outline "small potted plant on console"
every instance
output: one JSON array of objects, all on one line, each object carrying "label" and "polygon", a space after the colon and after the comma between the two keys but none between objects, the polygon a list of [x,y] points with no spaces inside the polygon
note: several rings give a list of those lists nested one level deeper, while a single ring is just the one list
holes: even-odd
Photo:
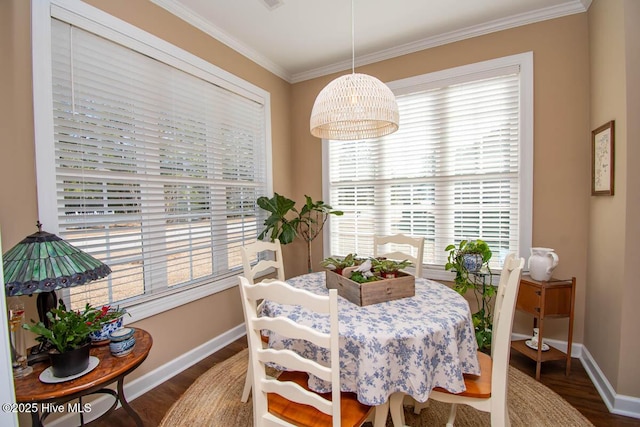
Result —
[{"label": "small potted plant on console", "polygon": [[53,375],[59,378],[67,377],[84,371],[89,366],[89,352],[91,344],[90,333],[101,330],[102,324],[99,318],[101,311],[94,308],[87,304],[83,310],[68,310],[61,298],[58,307],[51,309],[46,315],[49,323],[46,327],[43,322],[35,323],[32,319],[32,324],[23,324],[24,328],[38,335],[36,340],[40,342],[49,342],[53,347],[49,352]]}]

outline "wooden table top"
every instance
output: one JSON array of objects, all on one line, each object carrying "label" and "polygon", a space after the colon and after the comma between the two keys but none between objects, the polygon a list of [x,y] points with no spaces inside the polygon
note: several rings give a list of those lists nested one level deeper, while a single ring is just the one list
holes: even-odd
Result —
[{"label": "wooden table top", "polygon": [[40,402],[65,398],[78,394],[88,394],[105,386],[115,381],[120,377],[127,374],[139,366],[147,357],[152,346],[152,337],[148,332],[135,327],[135,333],[136,343],[131,353],[123,357],[116,357],[111,355],[108,344],[91,348],[90,355],[99,358],[99,365],[90,372],[76,379],[59,383],[43,383],[38,379],[41,373],[51,365],[47,362],[41,362],[33,365],[33,372],[25,378],[14,378],[16,399],[17,402]]}]

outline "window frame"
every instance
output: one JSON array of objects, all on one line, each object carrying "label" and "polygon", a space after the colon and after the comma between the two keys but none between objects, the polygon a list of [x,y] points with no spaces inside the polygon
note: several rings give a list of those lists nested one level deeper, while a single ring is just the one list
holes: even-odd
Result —
[{"label": "window frame", "polygon": [[[522,256],[529,252],[532,240],[533,176],[533,127],[534,123],[533,110],[534,103],[533,80],[533,51],[517,54],[461,66],[398,80],[386,83],[395,94],[409,93],[412,88],[431,86],[440,81],[445,81],[449,84],[470,75],[477,75],[479,80],[484,75],[496,69],[518,66],[520,70],[520,89],[519,110],[520,114],[519,157],[520,193],[519,214],[519,244],[517,256]],[[329,160],[329,140],[322,139],[323,177],[323,199],[331,205],[330,190],[330,176],[331,166]],[[423,277],[435,280],[453,280],[453,273],[445,270],[443,265],[425,265],[423,269]],[[325,226],[323,237],[325,243],[323,257],[339,255],[330,253],[331,220]]]},{"label": "window frame", "polygon": [[[33,0],[32,5],[32,45],[34,124],[37,196],[39,218],[49,232],[59,234],[56,210],[57,202],[56,195],[55,164],[51,160],[54,156],[53,131],[51,45],[51,21],[54,17],[123,45],[248,98],[264,105],[264,127],[266,179],[266,190],[270,195],[273,189],[270,93],[263,89],[232,74],[176,46],[83,2],[64,0]],[[135,322],[196,300],[237,286],[237,279],[234,274],[224,278],[197,284],[157,295],[145,296],[143,301],[134,302],[127,308],[132,317],[127,317],[127,322]],[[68,298],[68,290],[61,290],[59,297]]]}]

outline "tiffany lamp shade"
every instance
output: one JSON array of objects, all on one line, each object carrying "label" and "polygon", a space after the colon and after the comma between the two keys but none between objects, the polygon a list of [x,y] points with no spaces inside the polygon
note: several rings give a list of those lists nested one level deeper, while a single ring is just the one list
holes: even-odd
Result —
[{"label": "tiffany lamp shade", "polygon": [[[37,225],[39,231],[26,237],[3,255],[3,264],[5,279],[5,292],[7,296],[14,296],[38,294],[37,307],[40,320],[48,327],[49,322],[46,315],[50,309],[55,307],[57,302],[55,290],[78,286],[105,277],[111,273],[111,269],[105,264],[88,254],[73,246],[54,234],[42,231],[42,225],[38,220]],[[43,358],[47,357],[44,346],[41,345],[31,349],[30,364],[35,361],[33,356],[39,353],[45,353]]]}]

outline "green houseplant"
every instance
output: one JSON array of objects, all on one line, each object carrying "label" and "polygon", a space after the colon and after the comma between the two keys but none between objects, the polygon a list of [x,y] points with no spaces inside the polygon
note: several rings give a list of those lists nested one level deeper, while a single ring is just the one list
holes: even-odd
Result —
[{"label": "green houseplant", "polygon": [[24,328],[38,335],[36,341],[49,343],[54,347],[50,351],[50,356],[54,377],[64,377],[73,375],[87,368],[89,361],[89,351],[91,343],[90,333],[102,330],[103,325],[124,314],[124,310],[110,310],[108,306],[101,309],[94,308],[87,304],[83,310],[68,310],[61,298],[58,307],[52,309],[46,313],[49,325],[34,321],[30,324],[23,324]]},{"label": "green houseplant", "polygon": [[472,316],[477,342],[480,349],[487,349],[491,347],[493,311],[491,303],[496,291],[495,287],[491,285],[492,274],[488,264],[492,256],[490,248],[485,241],[479,239],[469,241],[463,240],[457,245],[453,244],[446,246],[445,251],[449,252],[445,269],[455,272],[454,285],[454,290],[464,296],[470,289],[474,294],[478,309]]},{"label": "green houseplant", "polygon": [[337,274],[342,274],[342,272],[345,268],[354,266],[359,264],[361,260],[356,258],[357,254],[352,254],[350,253],[343,258],[339,258],[331,257],[324,259],[320,264],[324,267],[329,268],[333,267],[332,270]]},{"label": "green houseplant", "polygon": [[354,271],[347,277],[354,282],[363,283],[385,279],[394,278],[398,276],[398,271],[413,264],[407,260],[399,261],[383,258],[369,258],[365,260],[356,258],[356,254],[348,254],[345,258],[341,259],[337,258],[328,258],[322,261],[322,265],[326,267],[334,267],[334,272],[341,274],[343,269],[354,266],[360,266]]},{"label": "green houseplant", "polygon": [[342,211],[333,210],[333,208],[322,201],[315,201],[309,196],[305,195],[305,203],[299,211],[295,206],[295,201],[275,192],[273,197],[269,198],[265,196],[256,199],[259,207],[269,212],[270,216],[264,221],[264,229],[257,238],[261,240],[267,238],[272,241],[277,238],[283,244],[289,244],[298,236],[302,237],[307,246],[307,261],[308,271],[312,272],[311,243],[321,232],[330,215],[343,215]]},{"label": "green houseplant", "polygon": [[105,344],[109,342],[109,337],[111,333],[116,332],[114,331],[123,327],[124,314],[129,314],[125,309],[121,309],[118,307],[113,307],[106,305],[101,308],[96,320],[100,322],[102,326],[100,330],[89,333],[93,345]]},{"label": "green houseplant", "polygon": [[413,264],[407,260],[399,261],[383,258],[372,258],[372,267],[374,272],[378,275],[384,279],[389,278],[393,278],[397,277],[398,271]]}]

